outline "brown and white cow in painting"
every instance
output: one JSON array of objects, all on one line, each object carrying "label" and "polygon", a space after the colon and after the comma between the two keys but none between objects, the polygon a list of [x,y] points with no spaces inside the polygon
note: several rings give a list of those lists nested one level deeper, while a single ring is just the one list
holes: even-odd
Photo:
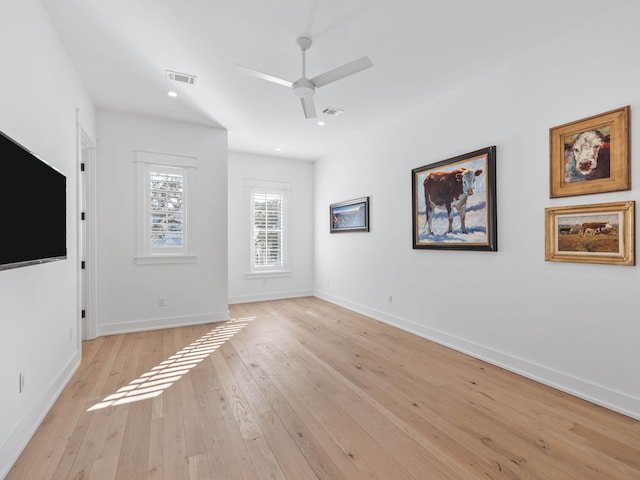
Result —
[{"label": "brown and white cow in painting", "polygon": [[604,135],[598,130],[592,130],[580,133],[570,144],[565,145],[565,154],[566,162],[565,181],[570,183],[588,180],[592,180],[606,178],[610,178],[610,139],[609,135]]},{"label": "brown and white cow in painting", "polygon": [[455,208],[459,213],[461,225],[461,232],[465,234],[467,233],[465,222],[467,198],[473,194],[477,177],[482,174],[482,170],[460,168],[449,172],[430,172],[423,182],[425,195],[427,235],[433,233],[432,225],[433,213],[436,208],[446,209],[448,214],[448,233],[453,233],[453,209]]},{"label": "brown and white cow in painting", "polygon": [[611,223],[607,222],[587,222],[582,224],[580,230],[580,234],[586,236],[590,236],[598,234],[605,234],[610,233],[613,229]]}]

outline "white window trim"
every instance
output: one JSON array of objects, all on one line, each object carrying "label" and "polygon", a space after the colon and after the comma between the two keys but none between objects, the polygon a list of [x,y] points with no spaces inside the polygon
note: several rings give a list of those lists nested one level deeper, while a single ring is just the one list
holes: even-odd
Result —
[{"label": "white window trim", "polygon": [[[246,196],[249,200],[249,232],[248,247],[249,271],[245,272],[245,277],[257,279],[287,277],[291,275],[289,268],[288,247],[288,241],[289,231],[288,227],[289,207],[289,203],[291,187],[289,183],[259,180],[255,179],[245,179],[245,184]],[[254,193],[272,193],[282,195],[284,206],[283,230],[284,234],[282,239],[283,243],[283,252],[282,250],[283,265],[278,267],[266,267],[258,268],[254,267],[253,258],[254,251],[253,238],[253,197]]]},{"label": "white window trim", "polygon": [[245,272],[244,274],[245,278],[250,279],[258,279],[279,278],[290,277],[293,273],[289,270],[269,270],[265,271]]},{"label": "white window trim", "polygon": [[[137,248],[135,263],[141,265],[167,263],[175,264],[180,263],[192,263],[196,261],[194,234],[195,230],[195,217],[191,200],[195,197],[193,180],[195,177],[194,173],[197,166],[197,157],[142,151],[135,151],[135,158],[137,178]],[[149,222],[149,174],[154,167],[165,167],[179,169],[184,176],[184,193],[183,202],[184,218],[183,245],[180,249],[170,248],[165,251],[153,250],[150,245],[149,231],[147,227]]]}]

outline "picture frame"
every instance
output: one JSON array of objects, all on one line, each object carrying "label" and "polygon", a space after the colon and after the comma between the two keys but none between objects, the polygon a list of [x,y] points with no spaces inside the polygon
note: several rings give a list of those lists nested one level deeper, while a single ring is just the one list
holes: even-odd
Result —
[{"label": "picture frame", "polygon": [[369,232],[369,196],[332,204],[329,209],[330,233],[351,232]]},{"label": "picture frame", "polygon": [[550,198],[628,190],[631,189],[630,162],[630,141],[629,128],[630,106],[625,106],[617,109],[551,128],[550,133]]},{"label": "picture frame", "polygon": [[635,201],[618,202],[573,206],[551,207],[545,209],[545,261],[619,265],[631,266],[635,265]]},{"label": "picture frame", "polygon": [[[471,250],[482,251],[497,251],[496,176],[496,146],[491,146],[413,169],[412,174],[412,233],[414,249]],[[429,197],[429,204],[424,200]],[[459,208],[454,207],[457,202]]]}]

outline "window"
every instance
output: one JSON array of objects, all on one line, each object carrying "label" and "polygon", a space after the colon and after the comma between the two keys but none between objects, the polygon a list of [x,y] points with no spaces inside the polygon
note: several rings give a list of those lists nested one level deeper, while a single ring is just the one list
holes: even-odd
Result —
[{"label": "window", "polygon": [[137,263],[148,263],[191,262],[196,260],[192,253],[193,245],[192,235],[194,218],[188,211],[188,199],[193,188],[189,183],[190,173],[194,168],[195,158],[138,151],[136,155],[138,175],[138,246]]},{"label": "window", "polygon": [[149,173],[149,223],[147,227],[149,231],[150,251],[160,251],[172,249],[182,249],[184,242],[184,201],[185,177],[183,169],[151,165]]},{"label": "window", "polygon": [[255,180],[245,180],[245,185],[249,187],[250,213],[250,261],[251,271],[248,275],[259,275],[278,276],[291,274],[287,270],[287,204],[289,184],[277,182],[267,182]]},{"label": "window", "polygon": [[285,216],[285,198],[284,193],[252,191],[252,224],[253,228],[252,237],[252,271],[277,270],[283,270],[285,266],[285,228],[284,224]]}]

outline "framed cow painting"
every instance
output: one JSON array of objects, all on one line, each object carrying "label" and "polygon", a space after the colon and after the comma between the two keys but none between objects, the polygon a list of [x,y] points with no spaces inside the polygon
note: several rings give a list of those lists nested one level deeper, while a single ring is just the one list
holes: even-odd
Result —
[{"label": "framed cow painting", "polygon": [[630,107],[626,106],[618,109],[559,126],[550,129],[550,198],[626,190],[631,189],[630,166],[629,113]]},{"label": "framed cow painting", "polygon": [[496,186],[496,146],[486,148],[420,167],[412,170],[413,249],[437,249],[497,251]]},{"label": "framed cow painting", "polygon": [[634,266],[635,262],[634,247],[635,201],[545,208],[546,226],[545,261],[589,263]]}]

